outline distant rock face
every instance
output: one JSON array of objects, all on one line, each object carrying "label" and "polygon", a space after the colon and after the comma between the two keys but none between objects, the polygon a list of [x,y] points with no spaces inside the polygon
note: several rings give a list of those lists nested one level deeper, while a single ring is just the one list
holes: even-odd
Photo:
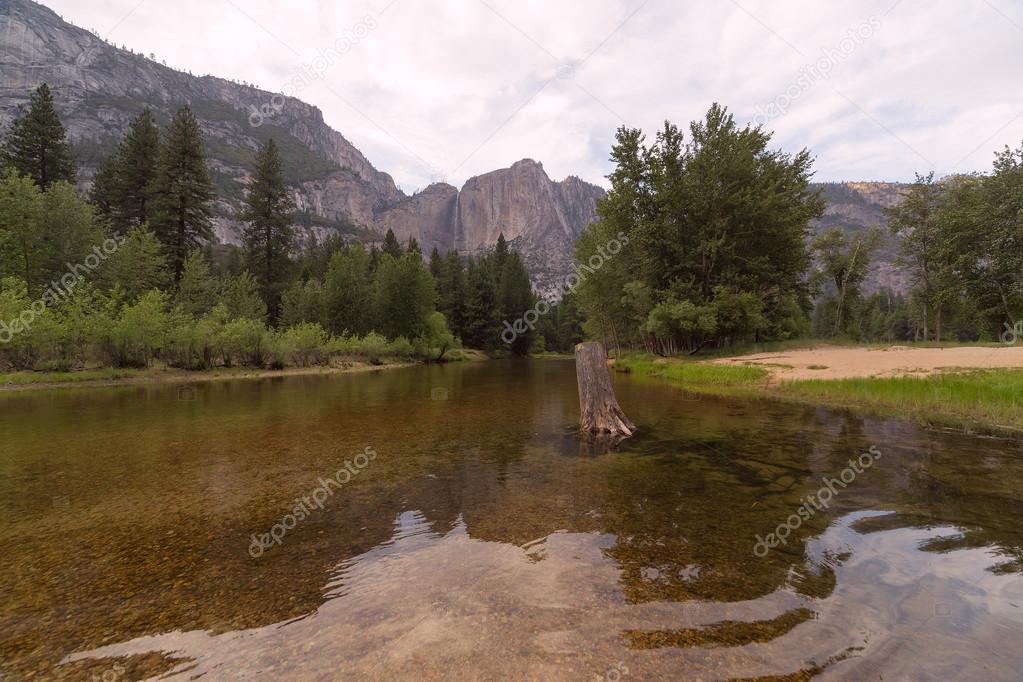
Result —
[{"label": "distant rock face", "polygon": [[215,234],[223,241],[237,243],[241,224],[236,220],[251,173],[255,150],[271,136],[278,143],[296,206],[303,215],[301,222],[320,234],[346,230],[366,239],[391,229],[402,242],[415,236],[427,254],[431,248],[476,253],[493,245],[501,233],[523,250],[528,265],[532,266],[537,286],[543,288],[552,271],[568,271],[573,240],[592,218],[601,189],[575,178],[553,183],[539,163],[529,160],[469,180],[460,192],[450,185],[436,184],[407,197],[388,174],[378,170],[342,135],[325,124],[319,109],[299,100],[211,76],[197,77],[171,69],[146,57],[113,47],[89,32],[67,23],[52,11],[29,0],[0,0],[0,126],[6,127],[27,100],[29,91],[46,81],[54,92],[60,115],[75,146],[82,182],[87,185],[102,159],[111,153],[133,118],[147,105],[164,125],[181,104],[190,104],[207,138],[208,163],[219,188]]},{"label": "distant rock face", "polygon": [[825,183],[816,186],[822,189],[827,204],[824,215],[811,223],[812,234],[819,234],[831,228],[838,228],[848,233],[855,233],[876,226],[882,229],[883,240],[870,265],[863,287],[864,293],[870,294],[882,289],[889,289],[898,293],[906,293],[909,288],[908,275],[896,263],[898,240],[890,233],[884,209],[900,202],[910,186],[900,183],[868,182],[848,182],[844,183]]},{"label": "distant rock face", "polygon": [[[211,76],[197,77],[171,69],[143,56],[113,47],[89,32],[66,23],[54,12],[29,0],[0,0],[0,127],[5,128],[41,82],[49,83],[77,154],[81,180],[87,184],[98,165],[113,149],[133,118],[148,105],[163,126],[181,104],[190,104],[206,135],[208,163],[218,187],[216,234],[223,241],[237,243],[241,225],[237,219],[258,147],[272,136],[279,145],[287,179],[303,224],[321,236],[336,231],[364,239],[381,238],[390,228],[402,242],[414,236],[427,254],[433,248],[476,255],[494,244],[501,233],[522,253],[538,292],[550,295],[570,272],[575,240],[592,219],[603,189],[572,176],[560,182],[550,180],[540,163],[527,159],[468,180],[461,189],[438,183],[407,197],[388,174],[377,169],[343,135],[326,125],[319,109],[302,101]],[[886,223],[882,209],[898,200],[905,186],[891,183],[834,183],[822,185],[829,205],[824,216],[811,226],[816,232],[835,226],[852,231]],[[894,264],[894,240],[886,242],[865,283],[868,292],[886,286],[904,292],[905,277]]]}]

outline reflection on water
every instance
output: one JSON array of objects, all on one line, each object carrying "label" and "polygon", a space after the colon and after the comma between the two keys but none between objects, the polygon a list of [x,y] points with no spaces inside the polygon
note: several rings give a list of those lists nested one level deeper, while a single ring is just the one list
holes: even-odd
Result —
[{"label": "reflection on water", "polygon": [[[681,399],[678,389],[642,379],[618,378],[619,401],[642,431],[617,452],[595,455],[574,437],[577,403],[571,362],[538,361],[394,370],[365,375],[206,384],[181,402],[174,387],[132,387],[0,396],[0,662],[9,677],[86,678],[93,674],[135,679],[167,673],[205,678],[329,679],[350,674],[369,679],[595,679],[611,669],[624,678],[1018,679],[1023,665],[1018,639],[1023,623],[1023,492],[1023,450],[1017,442],[923,431],[907,423],[769,403]],[[380,455],[257,560],[248,555],[250,538],[277,523],[306,494],[367,445]],[[755,536],[771,532],[854,457],[874,445],[884,456],[763,559],[753,555]]]}]

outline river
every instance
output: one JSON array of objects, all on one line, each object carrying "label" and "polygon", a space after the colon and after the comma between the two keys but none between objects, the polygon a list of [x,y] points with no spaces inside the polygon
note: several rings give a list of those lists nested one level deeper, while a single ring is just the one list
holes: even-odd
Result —
[{"label": "river", "polygon": [[138,679],[173,672],[173,679],[508,679],[565,680],[721,679],[783,676],[787,679],[1020,679],[1023,668],[1023,443],[928,430],[907,421],[771,402],[699,397],[652,379],[616,376],[617,397],[640,432],[612,453],[585,446],[577,436],[578,405],[572,361],[530,360],[424,366],[360,374],[19,392],[0,395],[0,672],[8,679]]}]

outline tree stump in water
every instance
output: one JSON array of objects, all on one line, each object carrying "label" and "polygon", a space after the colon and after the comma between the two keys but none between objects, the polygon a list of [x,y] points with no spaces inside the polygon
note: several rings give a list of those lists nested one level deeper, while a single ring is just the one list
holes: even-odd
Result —
[{"label": "tree stump in water", "polygon": [[580,420],[581,430],[588,435],[617,442],[634,434],[637,428],[623,412],[616,399],[608,371],[605,351],[601,343],[589,342],[578,344],[575,348],[576,369],[580,403]]}]

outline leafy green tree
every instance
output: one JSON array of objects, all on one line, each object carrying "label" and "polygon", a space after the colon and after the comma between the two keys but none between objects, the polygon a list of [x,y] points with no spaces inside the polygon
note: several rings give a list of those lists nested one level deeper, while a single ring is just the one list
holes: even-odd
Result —
[{"label": "leafy green tree", "polygon": [[151,221],[152,203],[157,184],[157,164],[160,153],[159,131],[151,110],[147,107],[131,123],[128,131],[113,159],[113,174],[111,210],[114,228],[126,230]]},{"label": "leafy green tree", "polygon": [[108,354],[113,364],[119,367],[144,367],[150,364],[158,349],[164,345],[168,331],[169,320],[166,310],[167,296],[162,292],[154,289],[140,296],[136,302],[124,307],[112,325],[107,328],[103,336]]},{"label": "leafy green tree", "polygon": [[246,208],[241,217],[247,224],[243,235],[248,267],[259,283],[268,313],[268,322],[275,327],[280,315],[281,296],[287,284],[291,264],[290,255],[294,247],[295,238],[291,223],[294,205],[283,178],[279,154],[275,143],[271,138],[257,154],[255,175],[247,196]]},{"label": "leafy green tree", "polygon": [[231,319],[243,318],[245,319],[263,321],[266,315],[266,306],[260,294],[258,282],[249,272],[244,271],[239,276],[227,279],[224,283],[221,300],[228,312]]},{"label": "leafy green tree", "polygon": [[818,257],[822,274],[834,288],[834,313],[831,334],[836,336],[847,330],[846,314],[849,307],[859,302],[861,294],[859,289],[866,277],[872,254],[880,244],[880,232],[876,230],[869,230],[848,236],[839,228],[834,228],[814,238],[811,247]]},{"label": "leafy green tree", "polygon": [[198,123],[188,106],[182,106],[171,122],[161,146],[153,192],[151,224],[160,241],[166,246],[175,284],[180,280],[188,253],[212,237],[210,205],[214,197],[214,188],[205,164],[202,135]]},{"label": "leafy green tree", "polygon": [[18,276],[24,282],[28,291],[34,292],[43,282],[42,265],[44,258],[42,237],[38,228],[43,209],[42,193],[28,176],[20,175],[15,169],[9,169],[0,180],[0,277]]},{"label": "leafy green tree", "polygon": [[361,336],[373,329],[374,319],[374,294],[372,277],[370,267],[370,257],[361,244],[357,243],[345,250],[336,252],[329,264],[324,286],[324,293],[327,327],[335,334],[347,333]]},{"label": "leafy green tree", "polygon": [[217,288],[208,263],[202,250],[196,248],[189,255],[185,262],[181,279],[174,299],[178,308],[187,315],[196,318],[201,317],[213,309],[216,303]]},{"label": "leafy green tree", "polygon": [[915,296],[920,304],[923,340],[930,340],[933,323],[935,341],[940,341],[942,337],[942,315],[953,286],[953,256],[949,249],[949,243],[943,238],[939,217],[943,188],[934,181],[934,172],[924,176],[918,174],[912,187],[902,201],[886,210],[891,230],[901,238],[899,263],[908,269],[911,277]]},{"label": "leafy green tree", "polygon": [[315,323],[320,324],[325,318],[325,303],[324,288],[319,280],[312,279],[305,282],[296,281],[292,283],[282,296],[282,306],[280,324],[286,328],[302,323]]},{"label": "leafy green tree", "polygon": [[103,264],[97,274],[98,279],[106,291],[114,293],[116,298],[127,303],[133,303],[149,290],[165,288],[169,284],[166,263],[163,248],[151,230],[146,226],[141,226],[130,231],[125,235],[118,248]]},{"label": "leafy green tree", "polygon": [[435,284],[419,253],[409,252],[397,259],[385,254],[375,275],[374,282],[379,328],[390,340],[399,337],[413,339],[423,333],[429,315],[435,310],[436,294]]},{"label": "leafy green tree", "polygon": [[71,146],[66,137],[66,132],[56,112],[52,95],[47,84],[43,82],[30,96],[27,111],[19,118],[14,121],[5,138],[2,153],[3,162],[30,178],[40,189],[47,189],[53,182],[64,181],[74,184],[76,180]]},{"label": "leafy green tree", "polygon": [[413,342],[413,346],[417,355],[425,359],[431,359],[437,362],[441,361],[448,350],[457,347],[457,340],[449,329],[443,314],[435,311],[427,316],[421,333]]},{"label": "leafy green tree", "polygon": [[[611,155],[616,167],[609,177],[612,189],[598,202],[598,220],[583,233],[576,249],[578,299],[589,333],[601,337],[610,348],[660,345],[685,350],[759,338],[791,317],[793,301],[808,298],[807,270],[810,262],[805,242],[809,220],[822,214],[824,206],[820,193],[809,188],[812,159],[805,149],[793,155],[768,149],[772,136],[759,127],[739,127],[724,107],[714,104],[703,119],[690,124],[688,143],[679,128],[668,122],[648,147],[640,130],[619,128]],[[738,310],[751,327],[736,329],[727,324],[708,329],[712,316]],[[755,296],[759,303],[751,306],[744,294]],[[635,280],[645,287],[626,286]],[[647,320],[637,323],[646,310]]]},{"label": "leafy green tree", "polygon": [[36,229],[39,235],[42,253],[41,264],[41,276],[44,283],[52,282],[68,271],[69,265],[79,264],[87,260],[91,263],[101,256],[109,256],[101,247],[104,235],[98,226],[92,207],[78,195],[70,184],[61,181],[52,184],[43,192],[39,223]]}]

